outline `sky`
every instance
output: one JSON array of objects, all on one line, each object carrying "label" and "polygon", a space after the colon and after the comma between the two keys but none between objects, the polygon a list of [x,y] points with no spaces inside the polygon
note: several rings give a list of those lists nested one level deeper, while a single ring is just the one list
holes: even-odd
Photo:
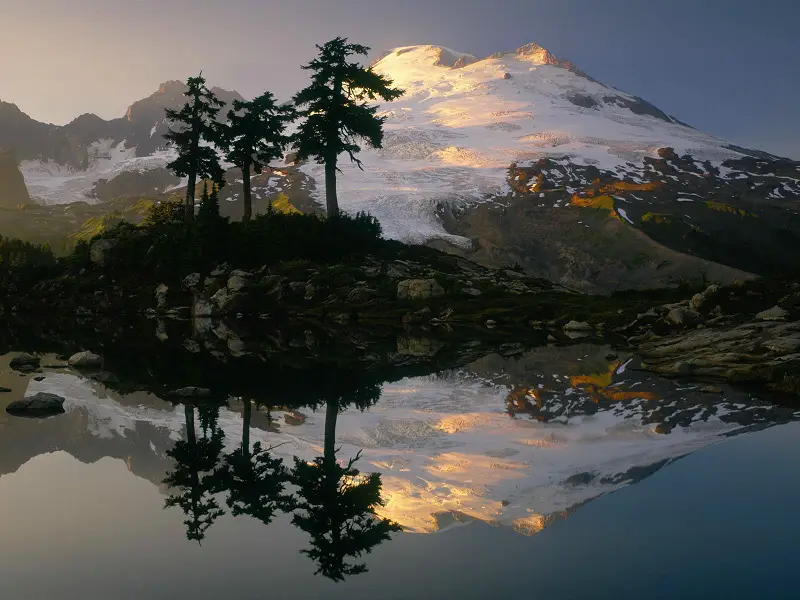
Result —
[{"label": "sky", "polygon": [[285,100],[308,81],[300,66],[314,56],[315,46],[339,35],[371,47],[375,54],[399,46],[430,43],[481,56],[535,42],[604,83],[642,97],[668,113],[704,131],[736,143],[800,160],[800,2],[789,0],[392,0],[0,0],[0,100],[14,103],[35,119],[61,125],[88,111],[109,119],[123,115],[129,104],[153,93],[162,81],[186,78],[202,70],[210,85],[236,90],[250,98],[268,89]]}]

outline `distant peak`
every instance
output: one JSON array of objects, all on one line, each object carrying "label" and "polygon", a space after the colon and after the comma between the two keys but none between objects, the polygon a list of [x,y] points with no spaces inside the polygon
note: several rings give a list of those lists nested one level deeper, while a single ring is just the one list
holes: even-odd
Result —
[{"label": "distant peak", "polygon": [[183,81],[177,80],[169,80],[160,84],[157,93],[164,93],[172,91],[179,91],[185,89],[186,85]]},{"label": "distant peak", "polygon": [[478,57],[468,53],[459,52],[442,46],[426,45],[418,45],[395,48],[382,54],[373,62],[371,66],[404,56],[404,60],[410,60],[432,66],[448,68],[459,68],[478,61]]},{"label": "distant peak", "polygon": [[557,57],[545,48],[534,42],[532,42],[521,46],[514,50],[509,52],[502,52],[494,54],[488,57],[490,59],[496,59],[511,56],[513,56],[521,60],[529,61],[535,64],[556,66],[567,70],[577,75],[588,78],[590,78],[574,64],[570,61],[561,59]]}]

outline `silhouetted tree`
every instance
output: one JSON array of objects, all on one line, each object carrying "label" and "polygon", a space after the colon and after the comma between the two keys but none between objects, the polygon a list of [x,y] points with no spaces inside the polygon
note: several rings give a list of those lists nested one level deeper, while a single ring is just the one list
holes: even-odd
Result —
[{"label": "silhouetted tree", "polygon": [[224,434],[217,424],[218,407],[200,407],[199,412],[202,435],[198,440],[195,428],[195,408],[188,404],[184,406],[186,425],[186,439],[177,442],[166,454],[175,461],[175,469],[167,474],[164,483],[178,492],[169,495],[165,503],[165,507],[179,506],[188,517],[185,521],[187,539],[201,542],[205,536],[205,532],[223,512],[213,495],[219,489],[219,476],[217,470],[223,446]]},{"label": "silhouetted tree", "polygon": [[208,178],[220,185],[224,185],[223,172],[216,149],[213,145],[219,143],[219,126],[216,119],[220,109],[224,105],[206,85],[201,72],[200,76],[188,78],[186,95],[188,102],[179,110],[165,109],[166,116],[170,123],[170,131],[163,137],[174,144],[178,154],[177,158],[168,164],[167,168],[173,171],[179,177],[188,177],[185,205],[185,217],[188,223],[194,218],[194,198],[197,178]]},{"label": "silhouetted tree", "polygon": [[297,115],[293,107],[286,105],[278,105],[270,91],[265,93],[251,101],[233,101],[233,107],[228,113],[228,122],[224,132],[227,160],[241,169],[243,177],[243,221],[249,221],[252,215],[251,175],[261,173],[271,160],[281,157],[285,147],[291,138],[283,133],[286,127]]},{"label": "silhouetted tree", "polygon": [[[324,455],[316,458],[311,464],[296,458],[291,478],[297,487],[298,498],[292,523],[310,535],[312,548],[303,550],[317,565],[317,573],[336,581],[342,581],[346,576],[362,573],[367,570],[365,563],[352,561],[370,552],[377,545],[389,539],[391,533],[401,529],[397,523],[375,516],[375,508],[382,505],[380,475],[376,472],[363,477],[354,466],[360,456],[360,452],[343,467],[336,459],[335,433],[338,414],[348,401],[334,393],[328,397],[325,426]],[[354,391],[351,400],[362,410],[380,398],[380,385],[370,384]]]},{"label": "silhouetted tree", "polygon": [[250,399],[244,399],[242,443],[238,449],[225,456],[221,479],[221,485],[228,491],[227,504],[235,517],[244,514],[254,517],[267,525],[273,520],[276,511],[289,511],[292,505],[292,495],[285,491],[290,478],[282,459],[270,455],[271,448],[263,448],[260,442],[256,442],[250,451],[249,435],[252,407]]},{"label": "silhouetted tree", "polygon": [[347,153],[352,161],[362,169],[361,161],[355,156],[361,149],[357,142],[364,139],[371,147],[380,148],[382,144],[384,118],[376,116],[377,106],[370,103],[379,98],[388,101],[398,98],[405,92],[391,87],[392,81],[386,77],[347,59],[354,55],[368,55],[369,48],[361,45],[348,43],[346,38],[338,37],[318,47],[319,55],[302,68],[312,71],[311,84],[295,95],[294,102],[299,107],[304,107],[299,114],[304,118],[295,137],[298,160],[313,158],[325,166],[326,203],[328,217],[336,217],[339,213],[336,185],[337,162],[340,154]]}]

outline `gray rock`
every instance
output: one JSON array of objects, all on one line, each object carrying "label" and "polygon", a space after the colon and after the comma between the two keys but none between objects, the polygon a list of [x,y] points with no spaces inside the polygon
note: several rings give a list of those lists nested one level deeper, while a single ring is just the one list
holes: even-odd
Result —
[{"label": "gray rock", "polygon": [[198,273],[191,273],[185,277],[182,281],[182,285],[184,289],[188,290],[192,290],[198,287],[200,283],[201,279],[201,275]]},{"label": "gray rock", "polygon": [[220,288],[217,292],[212,295],[209,302],[221,312],[224,312],[226,308],[231,301],[231,295],[226,288]]},{"label": "gray rock", "polygon": [[211,396],[211,390],[207,388],[203,388],[194,386],[188,386],[186,387],[174,390],[168,393],[169,396],[181,398],[207,398]]},{"label": "gray rock", "polygon": [[503,270],[504,275],[512,279],[519,280],[525,279],[528,277],[524,274],[510,269]]},{"label": "gray rock", "polygon": [[296,294],[300,294],[305,295],[306,282],[290,282],[288,285],[289,289]]},{"label": "gray rock", "polygon": [[491,329],[495,328],[496,326],[496,321],[491,319],[490,319],[485,322],[485,327]]},{"label": "gray rock", "polygon": [[93,264],[104,265],[107,261],[107,253],[117,245],[117,241],[112,239],[100,239],[102,240],[97,240],[92,243],[90,249],[90,259]]},{"label": "gray rock", "polygon": [[702,309],[706,304],[709,298],[720,290],[719,286],[715,285],[710,285],[704,292],[694,295],[691,300],[690,304],[693,309],[698,310]]},{"label": "gray rock", "polygon": [[347,297],[348,302],[364,303],[371,300],[377,296],[377,292],[374,290],[367,287],[363,287],[359,286],[350,291]]},{"label": "gray rock", "polygon": [[482,295],[481,291],[475,288],[470,287],[462,290],[462,293],[466,295],[476,297]]},{"label": "gray rock", "polygon": [[761,312],[760,312],[755,315],[757,319],[768,321],[781,321],[785,319],[789,312],[777,305],[769,309]]},{"label": "gray rock", "polygon": [[102,357],[89,351],[84,351],[75,354],[69,358],[68,363],[70,366],[78,368],[97,368],[102,366],[103,362]]},{"label": "gray rock", "polygon": [[249,279],[253,277],[252,273],[244,270],[236,269],[230,272],[229,277],[240,277],[245,279]]},{"label": "gray rock", "polygon": [[210,274],[210,276],[215,277],[220,277],[226,275],[230,271],[230,267],[227,263],[223,263],[215,268]]},{"label": "gray rock", "polygon": [[34,418],[43,418],[64,413],[63,403],[65,399],[54,394],[40,392],[34,395],[12,402],[7,406],[6,411],[10,414],[16,416]]},{"label": "gray rock", "polygon": [[37,370],[40,365],[40,360],[39,358],[29,354],[21,354],[15,357],[10,360],[9,365],[11,369],[22,372],[31,372]]},{"label": "gray rock", "polygon": [[699,319],[699,314],[696,312],[680,306],[669,311],[665,318],[668,323],[670,323],[681,326],[688,326],[697,323]]},{"label": "gray rock", "polygon": [[423,299],[427,299],[435,297],[440,297],[445,295],[445,291],[439,283],[433,278],[427,279],[411,279],[400,281],[397,287],[397,297],[399,300],[406,299],[412,300]]},{"label": "gray rock", "polygon": [[156,303],[158,309],[162,309],[166,308],[167,304],[167,300],[169,288],[164,284],[160,284],[155,291]]},{"label": "gray rock", "polygon": [[227,289],[232,292],[238,292],[244,289],[249,286],[249,279],[240,275],[232,274],[230,278],[227,281]]},{"label": "gray rock", "polygon": [[587,332],[595,330],[591,325],[585,322],[579,322],[573,320],[564,325],[564,331],[581,332]]}]

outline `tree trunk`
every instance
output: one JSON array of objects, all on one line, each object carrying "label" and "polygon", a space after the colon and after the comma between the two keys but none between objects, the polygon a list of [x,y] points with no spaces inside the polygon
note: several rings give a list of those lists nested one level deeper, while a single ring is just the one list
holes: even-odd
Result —
[{"label": "tree trunk", "polygon": [[196,444],[196,437],[194,421],[194,408],[186,403],[184,406],[185,418],[187,433],[187,440],[190,445],[194,448]]},{"label": "tree trunk", "polygon": [[326,413],[324,437],[324,462],[330,465],[335,462],[336,427],[339,409],[338,402],[334,401],[328,401],[326,408]]},{"label": "tree trunk", "polygon": [[196,176],[194,173],[190,173],[188,180],[186,197],[185,202],[185,219],[187,223],[191,223],[194,217],[194,199],[196,187]]},{"label": "tree trunk", "polygon": [[243,184],[243,214],[242,221],[245,222],[249,221],[252,217],[252,198],[251,193],[250,164],[246,163],[242,166]]},{"label": "tree trunk", "polygon": [[337,194],[336,179],[336,157],[325,162],[325,179],[326,201],[327,217],[335,217],[339,215],[339,210]]},{"label": "tree trunk", "polygon": [[191,223],[194,219],[194,213],[195,195],[197,172],[197,152],[199,147],[200,137],[200,128],[202,124],[200,117],[200,100],[196,96],[193,105],[192,122],[192,142],[190,148],[190,154],[188,158],[190,165],[194,165],[189,169],[185,211],[185,218],[187,223]]},{"label": "tree trunk", "polygon": [[250,431],[249,433],[251,418],[251,400],[247,398],[244,399],[243,416],[242,448],[242,452],[244,457],[249,459],[250,455]]}]

